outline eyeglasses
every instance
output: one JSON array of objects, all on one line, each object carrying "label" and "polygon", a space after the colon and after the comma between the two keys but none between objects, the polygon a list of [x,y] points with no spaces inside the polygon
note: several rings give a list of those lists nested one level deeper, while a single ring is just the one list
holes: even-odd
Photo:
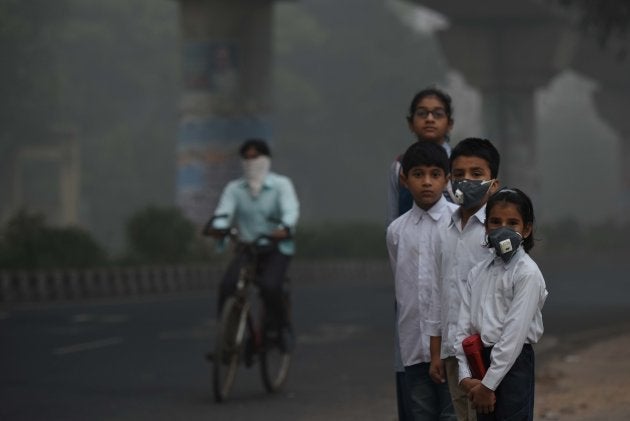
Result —
[{"label": "eyeglasses", "polygon": [[446,111],[442,108],[436,108],[432,110],[431,110],[424,108],[419,108],[415,111],[414,115],[419,118],[426,119],[429,115],[430,114],[432,115],[434,119],[442,119],[447,117],[447,115]]}]

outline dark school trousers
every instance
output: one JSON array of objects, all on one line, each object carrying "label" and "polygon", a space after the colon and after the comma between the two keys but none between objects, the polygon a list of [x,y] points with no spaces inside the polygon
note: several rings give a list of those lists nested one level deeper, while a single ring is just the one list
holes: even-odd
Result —
[{"label": "dark school trousers", "polygon": [[[496,398],[495,411],[490,414],[483,414],[477,413],[477,421],[533,421],[534,411],[535,375],[535,357],[533,349],[530,344],[525,344],[521,352],[512,367],[508,372],[495,391]],[[484,357],[489,365],[490,355],[492,348],[484,348]]]},{"label": "dark school trousers", "polygon": [[406,383],[409,388],[409,392],[411,400],[411,408],[414,421],[457,421],[447,382],[439,384],[433,382],[429,374],[430,363],[420,363],[405,367]]},{"label": "dark school trousers", "polygon": [[409,388],[407,384],[406,377],[406,373],[403,371],[395,371],[396,391],[397,403],[398,417],[398,421],[413,421],[413,416],[411,408],[411,398],[409,392]]}]

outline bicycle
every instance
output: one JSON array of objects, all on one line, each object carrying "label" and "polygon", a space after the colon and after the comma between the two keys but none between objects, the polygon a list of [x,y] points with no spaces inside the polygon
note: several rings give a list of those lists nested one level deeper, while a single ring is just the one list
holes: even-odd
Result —
[{"label": "bicycle", "polygon": [[[258,357],[263,385],[267,392],[274,393],[280,390],[286,382],[292,355],[292,350],[286,347],[282,337],[274,330],[270,330],[266,322],[264,301],[256,289],[256,271],[259,254],[266,251],[273,245],[268,236],[262,236],[251,243],[246,243],[236,240],[236,231],[232,229],[223,231],[225,235],[236,241],[235,252],[245,254],[247,262],[241,269],[234,293],[225,302],[220,316],[212,358],[213,368],[212,372],[214,397],[216,402],[224,402],[228,397],[234,383],[238,367],[244,360],[246,367],[253,365],[254,359]],[[284,299],[285,311],[290,315],[289,282],[288,276],[284,282]]]}]

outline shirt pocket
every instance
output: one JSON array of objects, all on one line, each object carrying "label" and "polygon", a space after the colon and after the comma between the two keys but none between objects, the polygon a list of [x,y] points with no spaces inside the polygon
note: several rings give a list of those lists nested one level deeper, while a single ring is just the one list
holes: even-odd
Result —
[{"label": "shirt pocket", "polygon": [[495,299],[497,303],[503,303],[507,304],[512,302],[514,295],[514,287],[513,283],[507,273],[502,273],[502,275],[496,275],[500,278],[496,280]]}]

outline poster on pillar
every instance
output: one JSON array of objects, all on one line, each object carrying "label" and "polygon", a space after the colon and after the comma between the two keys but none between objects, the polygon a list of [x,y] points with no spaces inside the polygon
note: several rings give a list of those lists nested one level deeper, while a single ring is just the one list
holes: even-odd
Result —
[{"label": "poster on pillar", "polygon": [[261,108],[246,106],[243,97],[242,78],[238,67],[243,59],[235,45],[230,42],[204,41],[189,41],[184,44],[184,89],[180,103],[181,117],[178,131],[177,154],[177,202],[187,216],[198,224],[203,225],[216,206],[221,192],[226,183],[240,174],[240,166],[238,160],[238,148],[245,139],[256,137],[270,140],[271,125],[269,116],[261,113]]},{"label": "poster on pillar", "polygon": [[240,94],[239,66],[238,51],[236,46],[229,42],[207,41],[190,41],[184,44],[184,84],[187,91],[202,91],[208,94],[210,112],[232,114],[237,111]]},{"label": "poster on pillar", "polygon": [[189,219],[200,226],[204,224],[218,203],[219,196],[226,182],[236,176],[235,172],[238,168],[238,163],[235,157],[230,158],[208,151],[196,153],[192,151],[187,151],[178,155],[177,184],[177,202]]}]

